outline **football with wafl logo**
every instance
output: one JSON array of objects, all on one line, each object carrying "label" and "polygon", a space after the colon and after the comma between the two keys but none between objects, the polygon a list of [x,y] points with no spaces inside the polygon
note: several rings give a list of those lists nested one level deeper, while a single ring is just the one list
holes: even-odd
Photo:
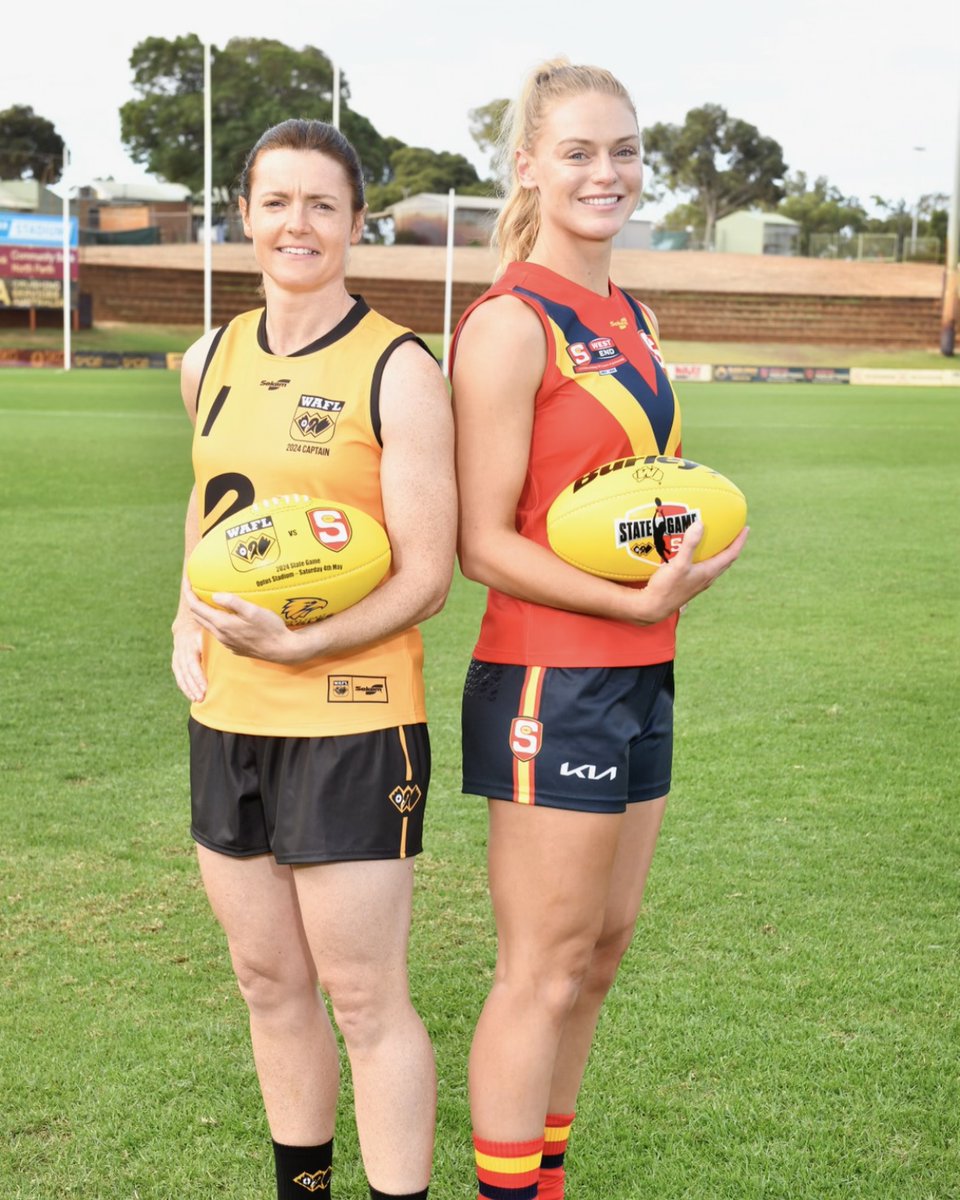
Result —
[{"label": "football with wafl logo", "polygon": [[693,557],[698,561],[711,556],[728,546],[745,526],[747,509],[745,496],[736,485],[710,467],[680,458],[655,455],[623,458],[606,463],[572,481],[554,500],[547,514],[547,537],[552,550],[567,562],[591,574],[621,582],[645,581],[677,553],[686,530],[695,522],[701,522],[705,531]]},{"label": "football with wafl logo", "polygon": [[227,592],[274,611],[291,627],[305,626],[348,608],[370,593],[390,570],[391,550],[387,532],[375,518],[359,508],[303,495],[286,495],[260,500],[227,516],[201,538],[187,561],[187,577],[197,597],[212,605],[214,592]]}]

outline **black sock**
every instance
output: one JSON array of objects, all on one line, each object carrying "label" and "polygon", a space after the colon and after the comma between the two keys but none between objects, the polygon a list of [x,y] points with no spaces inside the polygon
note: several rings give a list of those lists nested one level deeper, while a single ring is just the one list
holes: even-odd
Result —
[{"label": "black sock", "polygon": [[396,1194],[392,1193],[385,1193],[374,1188],[370,1185],[370,1194],[371,1200],[427,1200],[428,1188],[422,1190],[415,1193]]},{"label": "black sock", "polygon": [[277,1190],[277,1200],[305,1200],[309,1196],[314,1196],[318,1200],[329,1200],[332,1165],[333,1139],[319,1146],[288,1146],[273,1141],[276,1170]]}]

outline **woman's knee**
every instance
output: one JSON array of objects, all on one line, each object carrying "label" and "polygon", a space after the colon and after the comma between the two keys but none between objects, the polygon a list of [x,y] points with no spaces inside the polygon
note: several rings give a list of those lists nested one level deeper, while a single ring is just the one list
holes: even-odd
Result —
[{"label": "woman's knee", "polygon": [[521,1005],[525,999],[545,1015],[561,1023],[575,1004],[589,972],[594,944],[592,939],[586,938],[569,942],[562,946],[553,946],[547,951],[534,954],[520,954],[502,955],[497,970],[497,983],[513,995],[512,1004]]},{"label": "woman's knee", "polygon": [[241,994],[252,1014],[260,1016],[266,1016],[318,1002],[317,985],[312,973],[305,964],[290,965],[259,959],[239,951],[233,951],[231,956],[234,971]]},{"label": "woman's knee", "polygon": [[622,961],[632,941],[633,925],[603,933],[594,948],[583,982],[583,989],[604,994],[612,987]]},{"label": "woman's knee", "polygon": [[361,970],[339,969],[332,971],[321,971],[321,987],[330,1000],[334,1019],[349,1049],[359,1051],[379,1044],[390,1031],[402,1024],[408,1012],[412,1012],[404,974],[398,977],[391,971],[368,973]]}]

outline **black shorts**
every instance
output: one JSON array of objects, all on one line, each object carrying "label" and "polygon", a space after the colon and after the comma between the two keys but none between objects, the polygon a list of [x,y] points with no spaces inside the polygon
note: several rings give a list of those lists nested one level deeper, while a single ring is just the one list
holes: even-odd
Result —
[{"label": "black shorts", "polygon": [[423,819],[431,768],[430,744],[426,724],[413,724],[357,734],[323,737],[272,737],[230,733],[212,729],[189,718],[192,837],[206,848],[238,858],[272,853],[279,864],[294,864],[412,857],[422,850]]},{"label": "black shorts", "polygon": [[465,681],[462,712],[463,792],[521,803],[591,812],[624,812],[628,803],[651,800],[669,793],[672,764],[674,677],[672,662],[640,667],[586,668],[534,667],[472,661]]}]

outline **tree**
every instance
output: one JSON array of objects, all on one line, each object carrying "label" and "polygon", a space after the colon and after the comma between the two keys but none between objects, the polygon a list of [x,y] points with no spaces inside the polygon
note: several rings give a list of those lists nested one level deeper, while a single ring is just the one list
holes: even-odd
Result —
[{"label": "tree", "polygon": [[478,183],[479,179],[475,168],[463,155],[444,151],[438,152],[427,148],[406,146],[395,151],[391,158],[394,181],[409,193],[448,191],[451,187],[461,191]]},{"label": "tree", "polygon": [[[151,37],[138,44],[131,54],[130,65],[134,73],[133,87],[141,98],[127,102],[120,109],[121,139],[134,161],[145,164],[150,172],[172,182],[184,184],[198,193],[203,183],[203,47],[199,38],[193,34],[171,40]],[[222,167],[214,156],[214,186],[222,186]]]},{"label": "tree", "polygon": [[867,214],[855,197],[846,198],[839,189],[831,185],[825,177],[820,175],[810,187],[806,174],[800,171],[787,179],[785,185],[786,195],[776,208],[779,213],[799,222],[801,229],[801,245],[808,249],[810,233],[850,234],[863,231],[866,227]]},{"label": "tree", "polygon": [[698,242],[703,242],[703,233],[704,215],[702,209],[694,203],[683,203],[666,213],[658,225],[660,229],[670,232],[682,232],[691,231]]},{"label": "tree", "polygon": [[473,165],[461,154],[443,151],[439,152],[423,147],[400,146],[390,155],[391,180],[381,186],[368,188],[368,203],[371,211],[379,211],[407,196],[422,193],[447,193],[451,187],[461,194],[491,194],[490,185],[480,180]]},{"label": "tree", "polygon": [[[333,64],[324,52],[309,45],[298,51],[272,39],[233,38],[221,50],[211,46],[212,118],[214,131],[213,187],[228,193],[235,189],[246,155],[265,129],[291,116],[331,121],[333,105]],[[147,38],[134,48],[130,61],[139,98],[125,103],[120,110],[122,140],[135,161],[145,163],[150,172],[199,192],[203,184],[203,45],[195,34],[172,39]],[[389,178],[389,160],[398,143],[382,137],[368,119],[348,108],[349,86],[341,73],[341,127],[358,151],[368,182]]]},{"label": "tree", "polygon": [[510,101],[500,97],[468,111],[470,134],[480,150],[492,156],[495,154]]},{"label": "tree", "polygon": [[919,225],[918,232],[923,236],[938,238],[941,247],[946,244],[949,218],[949,208],[951,197],[943,193],[933,193],[922,196],[918,204]]},{"label": "tree", "polygon": [[787,170],[780,145],[771,138],[763,136],[748,122],[729,116],[723,107],[712,103],[688,111],[682,126],[660,123],[643,130],[645,159],[659,183],[669,190],[688,193],[703,213],[704,241],[709,246],[717,219],[743,208],[759,205],[775,205],[785,194],[782,182]]},{"label": "tree", "polygon": [[947,236],[949,195],[941,193],[931,193],[920,196],[912,207],[905,199],[888,200],[877,195],[870,197],[881,215],[869,218],[865,227],[870,232],[895,233],[897,238],[897,254],[902,257],[939,258],[939,247],[935,253],[927,249],[916,255],[913,247],[907,254],[907,248],[914,236],[937,238],[941,248],[944,244]]},{"label": "tree", "polygon": [[896,238],[896,258],[902,258],[914,224],[914,212],[905,199],[886,199],[878,195],[872,195],[871,200],[882,215],[869,218],[865,228],[872,233],[881,233],[894,234]]},{"label": "tree", "polygon": [[0,179],[32,178],[45,186],[56,182],[62,177],[65,142],[50,121],[36,113],[30,105],[15,105],[0,112]]}]

